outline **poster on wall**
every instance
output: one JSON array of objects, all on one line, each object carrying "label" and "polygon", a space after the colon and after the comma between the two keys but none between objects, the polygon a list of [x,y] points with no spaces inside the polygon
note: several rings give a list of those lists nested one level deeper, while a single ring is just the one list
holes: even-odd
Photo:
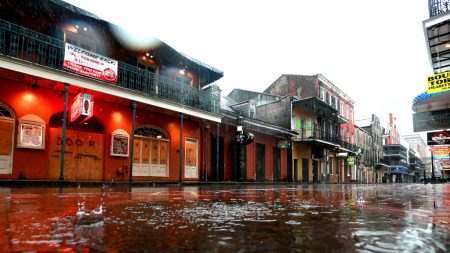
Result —
[{"label": "poster on wall", "polygon": [[19,128],[19,137],[18,144],[17,146],[21,148],[44,149],[44,138],[45,128],[43,124],[35,124],[31,123],[21,122]]},{"label": "poster on wall", "polygon": [[112,134],[111,147],[111,156],[117,156],[128,157],[129,153],[129,134],[125,131],[121,129],[117,129],[119,130],[115,130]]}]

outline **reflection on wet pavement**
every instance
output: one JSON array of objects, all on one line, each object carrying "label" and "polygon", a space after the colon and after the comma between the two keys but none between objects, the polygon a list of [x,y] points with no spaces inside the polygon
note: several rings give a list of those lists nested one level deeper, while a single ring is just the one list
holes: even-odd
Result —
[{"label": "reflection on wet pavement", "polygon": [[319,184],[315,185],[287,185],[209,186],[130,188],[0,188],[0,240],[0,252],[207,252],[424,252],[447,252],[450,247],[450,184],[444,184],[334,185]]}]

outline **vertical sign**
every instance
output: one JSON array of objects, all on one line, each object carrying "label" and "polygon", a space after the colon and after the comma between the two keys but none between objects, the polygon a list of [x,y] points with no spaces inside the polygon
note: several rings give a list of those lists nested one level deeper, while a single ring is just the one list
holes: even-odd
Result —
[{"label": "vertical sign", "polygon": [[93,116],[94,100],[93,96],[91,94],[83,93],[79,93],[74,99],[71,108],[70,121],[73,122],[81,118],[83,119],[83,122]]}]

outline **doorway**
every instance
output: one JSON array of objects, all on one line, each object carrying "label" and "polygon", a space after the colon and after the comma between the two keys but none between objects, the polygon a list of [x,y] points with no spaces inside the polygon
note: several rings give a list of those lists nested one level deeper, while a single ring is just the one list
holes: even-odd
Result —
[{"label": "doorway", "polygon": [[265,145],[263,144],[256,144],[256,181],[264,181],[265,179]]},{"label": "doorway", "polygon": [[305,182],[309,182],[309,160],[304,158],[302,160],[302,182],[307,183]]},{"label": "doorway", "polygon": [[211,135],[211,166],[210,180],[214,180],[223,181],[224,179],[224,138],[220,136],[219,137],[219,152],[218,171],[216,170],[217,158],[217,138],[215,135]]},{"label": "doorway", "polygon": [[313,182],[319,182],[319,176],[318,165],[318,161],[316,160],[312,160],[313,172]]},{"label": "doorway", "polygon": [[273,181],[280,181],[281,179],[281,166],[280,149],[276,148],[273,148]]}]

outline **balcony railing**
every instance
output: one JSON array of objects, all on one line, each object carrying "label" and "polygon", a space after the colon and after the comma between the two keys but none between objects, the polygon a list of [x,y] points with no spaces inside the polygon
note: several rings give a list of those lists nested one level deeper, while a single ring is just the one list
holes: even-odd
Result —
[{"label": "balcony railing", "polygon": [[319,140],[332,143],[338,145],[339,145],[339,140],[337,134],[331,133],[327,131],[323,131],[319,129],[309,129],[311,130],[303,129],[296,129],[295,132],[296,130],[299,134],[295,137],[295,140],[303,141],[314,140]]},{"label": "balcony railing", "polygon": [[[220,104],[218,95],[202,91],[171,79],[164,76],[155,74],[149,71],[121,62],[119,62],[118,71],[118,79],[117,83],[107,83],[110,85],[117,86],[126,90],[151,97],[155,97],[193,108],[213,113],[218,113]],[[64,56],[64,42],[60,40],[41,34],[31,30],[0,19],[0,54],[61,71],[70,72],[63,68]]]}]

